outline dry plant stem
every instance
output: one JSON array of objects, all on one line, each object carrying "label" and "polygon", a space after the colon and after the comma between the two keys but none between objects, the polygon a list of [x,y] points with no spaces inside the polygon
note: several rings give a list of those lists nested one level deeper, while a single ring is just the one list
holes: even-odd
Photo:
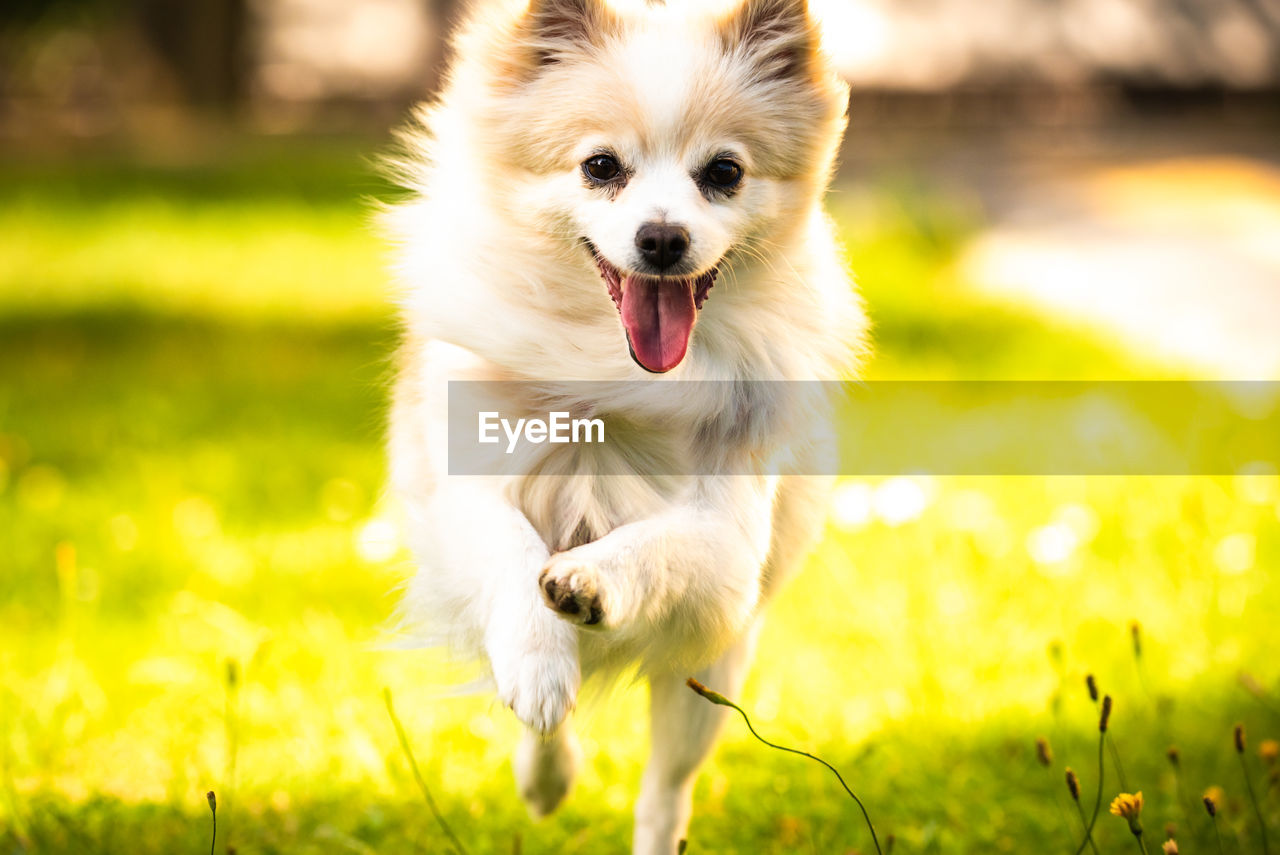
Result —
[{"label": "dry plant stem", "polygon": [[208,797],[212,815],[212,834],[210,848],[210,855],[214,855],[217,838],[217,814],[216,803],[213,798],[213,793],[211,790]]},{"label": "dry plant stem", "polygon": [[1101,807],[1104,782],[1104,748],[1106,736],[1106,731],[1099,734],[1098,751],[1098,763],[1099,775],[1097,793],[1094,811],[1086,829],[1086,834],[1076,851],[1075,855],[1081,855],[1086,846],[1092,843],[1092,831],[1095,826]]},{"label": "dry plant stem", "polygon": [[447,823],[435,802],[420,771],[406,734],[394,709],[391,689],[384,688],[383,693],[384,701],[387,711],[397,735],[400,746],[410,766],[413,776],[426,804],[448,839],[452,848],[461,855],[467,855],[466,849]]},{"label": "dry plant stem", "polygon": [[[1107,748],[1109,748],[1116,771],[1119,779],[1122,791],[1130,791],[1119,756],[1118,751],[1113,740],[1109,732],[1106,735]],[[1095,703],[1095,706],[1100,708],[1100,703]]]},{"label": "dry plant stem", "polygon": [[1186,824],[1186,829],[1194,835],[1196,831],[1196,826],[1192,823],[1190,810],[1189,812],[1184,796],[1180,766],[1174,766],[1175,786],[1176,796]]},{"label": "dry plant stem", "polygon": [[877,854],[884,855],[873,825],[865,806],[855,793],[851,790],[837,769],[821,758],[807,752],[775,744],[765,739],[756,732],[746,712],[739,706],[718,693],[711,692],[691,678],[686,682],[692,690],[713,703],[731,707],[740,714],[754,738],[763,744],[776,750],[809,758],[823,765],[834,774],[845,791],[859,807],[872,837]]},{"label": "dry plant stem", "polygon": [[1220,855],[1225,855],[1225,852],[1222,841],[1219,828],[1216,820],[1216,816],[1211,817],[1211,822],[1213,827],[1218,848]]},{"label": "dry plant stem", "polygon": [[[1058,807],[1061,816],[1064,822],[1065,829],[1067,833],[1068,838],[1073,838],[1074,836],[1071,831],[1071,823],[1068,811],[1062,804],[1060,798],[1053,798]],[[1052,771],[1050,768],[1049,773],[1052,777]]]},{"label": "dry plant stem", "polygon": [[1133,648],[1133,659],[1135,666],[1135,670],[1141,689],[1149,704],[1154,708],[1156,707],[1155,697],[1149,689],[1147,682],[1143,665],[1141,646],[1135,641]]},{"label": "dry plant stem", "polygon": [[1086,833],[1086,840],[1095,855],[1100,855],[1099,851],[1091,835],[1091,830],[1087,819],[1085,816],[1083,808],[1078,801],[1075,802],[1082,826]]},{"label": "dry plant stem", "polygon": [[1123,769],[1116,746],[1109,732],[1106,740],[1120,783],[1121,790],[1126,792],[1130,790]]},{"label": "dry plant stem", "polygon": [[1259,825],[1263,854],[1269,855],[1269,847],[1265,817],[1262,813],[1243,753],[1238,753],[1244,779]]},{"label": "dry plant stem", "polygon": [[235,659],[228,659],[225,664],[225,681],[226,687],[224,717],[227,747],[227,762],[225,771],[224,814],[224,843],[229,849],[232,829],[229,822],[232,814],[230,809],[237,796],[236,784],[239,738],[238,705],[238,695],[240,680],[240,669]]}]

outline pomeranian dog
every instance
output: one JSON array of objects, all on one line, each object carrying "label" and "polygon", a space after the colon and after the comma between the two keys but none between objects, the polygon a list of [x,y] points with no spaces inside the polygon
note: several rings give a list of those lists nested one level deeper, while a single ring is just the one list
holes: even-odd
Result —
[{"label": "pomeranian dog", "polygon": [[[411,195],[386,211],[386,225],[396,245],[405,337],[390,426],[391,478],[407,509],[408,538],[419,567],[402,604],[406,622],[488,663],[498,697],[528,729],[514,760],[519,791],[535,816],[553,811],[570,788],[579,757],[569,721],[584,678],[634,669],[649,682],[652,749],[636,808],[634,852],[674,853],[689,824],[694,775],[714,740],[724,713],[684,687],[688,675],[732,696],[742,684],[763,607],[812,546],[822,526],[831,440],[824,383],[850,376],[862,351],[865,320],[821,202],[844,130],[848,90],[829,64],[805,0],[750,0],[718,9],[680,1],[627,7],[596,0],[500,1],[477,8],[455,38],[453,63],[441,93],[406,132],[398,171]],[[541,444],[499,475],[450,475],[449,381],[504,381],[495,409],[514,420],[552,398],[565,410],[605,416],[612,432],[608,444]]]}]

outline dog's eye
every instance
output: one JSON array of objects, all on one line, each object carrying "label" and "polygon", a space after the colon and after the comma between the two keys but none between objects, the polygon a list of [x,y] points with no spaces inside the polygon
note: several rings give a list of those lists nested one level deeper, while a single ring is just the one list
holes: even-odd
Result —
[{"label": "dog's eye", "polygon": [[583,172],[592,181],[601,183],[611,181],[621,173],[621,168],[617,160],[613,156],[605,154],[598,154],[585,161],[582,165]]},{"label": "dog's eye", "polygon": [[709,163],[704,172],[704,180],[709,186],[722,190],[728,190],[734,188],[741,180],[743,173],[742,167],[733,160],[726,158],[719,158]]}]

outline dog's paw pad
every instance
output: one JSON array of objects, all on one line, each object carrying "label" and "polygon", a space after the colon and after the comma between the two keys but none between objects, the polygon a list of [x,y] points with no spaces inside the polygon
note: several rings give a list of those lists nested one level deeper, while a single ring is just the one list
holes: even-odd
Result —
[{"label": "dog's paw pad", "polygon": [[546,565],[539,578],[539,587],[548,606],[569,621],[585,626],[598,627],[604,624],[606,613],[600,590],[597,570],[592,564],[558,556]]}]

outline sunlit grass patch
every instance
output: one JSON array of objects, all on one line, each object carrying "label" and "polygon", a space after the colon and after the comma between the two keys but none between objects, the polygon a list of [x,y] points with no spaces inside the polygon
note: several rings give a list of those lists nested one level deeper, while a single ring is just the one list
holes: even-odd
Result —
[{"label": "sunlit grass patch", "polygon": [[[412,570],[385,496],[381,438],[388,356],[394,345],[375,239],[355,191],[358,151],[291,168],[263,165],[164,175],[103,168],[91,179],[8,183],[0,210],[7,231],[0,258],[0,850],[20,852],[201,852],[208,846],[208,789],[219,793],[219,838],[243,852],[442,852],[442,836],[420,800],[380,698],[387,685],[446,820],[472,852],[567,852],[623,851],[630,834],[629,812],[646,752],[643,691],[626,687],[580,712],[586,765],[577,790],[555,821],[533,825],[514,796],[508,757],[519,727],[487,694],[451,695],[474,671],[433,651],[383,649],[395,586]],[[1279,632],[1280,491],[1274,474],[1233,478],[879,478],[842,480],[831,506],[827,539],[805,574],[781,595],[766,623],[757,664],[740,701],[777,741],[818,753],[840,768],[899,852],[1072,851],[1078,842],[1062,767],[1072,765],[1089,800],[1095,797],[1096,710],[1083,687],[1088,672],[1116,699],[1112,734],[1152,838],[1174,821],[1185,851],[1216,851],[1200,793],[1220,786],[1218,831],[1250,852],[1257,826],[1230,738],[1240,720],[1258,745],[1280,733]],[[1133,377],[1146,371],[1085,336],[967,296],[950,266],[958,244],[981,223],[935,191],[884,184],[863,189],[864,203],[838,211],[878,330],[872,378]],[[820,769],[796,767],[732,730],[701,780],[689,852],[846,852],[866,831]],[[1094,836],[1104,853],[1133,846],[1125,823],[1103,815]],[[1251,753],[1261,813],[1277,829],[1277,788]],[[229,780],[228,663],[234,663],[235,776]],[[1036,762],[1036,736],[1053,744],[1053,777]],[[1143,626],[1141,671],[1133,656],[1132,620]],[[1179,746],[1177,776],[1165,751]],[[336,174],[349,189],[325,191]]]},{"label": "sunlit grass patch", "polygon": [[224,153],[204,152],[178,164],[156,165],[140,157],[116,161],[21,161],[0,168],[0,228],[6,236],[0,251],[0,311],[38,313],[127,308],[266,320],[321,322],[354,316],[386,317],[390,303],[385,256],[376,233],[374,199],[391,193],[369,148],[333,146],[299,150],[259,144]]}]

